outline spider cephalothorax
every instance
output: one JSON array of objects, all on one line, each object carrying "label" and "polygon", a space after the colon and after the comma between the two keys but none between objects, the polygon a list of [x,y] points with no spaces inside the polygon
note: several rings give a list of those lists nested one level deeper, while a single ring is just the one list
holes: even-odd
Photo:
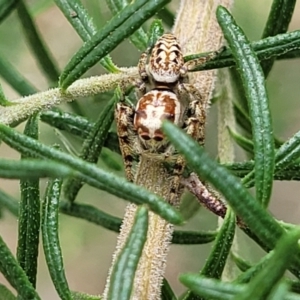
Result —
[{"label": "spider cephalothorax", "polygon": [[184,66],[184,61],[182,51],[177,39],[173,34],[164,34],[158,39],[153,48],[149,60],[148,69],[148,73],[156,83],[165,83],[167,84],[172,83],[177,83],[181,76],[186,73],[186,69]]}]

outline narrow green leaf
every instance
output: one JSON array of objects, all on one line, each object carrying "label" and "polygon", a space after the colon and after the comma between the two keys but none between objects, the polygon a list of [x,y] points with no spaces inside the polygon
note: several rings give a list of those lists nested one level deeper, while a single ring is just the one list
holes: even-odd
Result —
[{"label": "narrow green leaf", "polygon": [[78,175],[79,173],[69,167],[56,162],[51,161],[51,162],[43,160],[35,159],[25,159],[20,161],[1,159],[0,157],[0,178],[19,179],[25,180],[28,179],[32,180],[40,178],[50,178],[59,177],[63,178]]},{"label": "narrow green leaf", "polygon": [[252,126],[255,162],[255,177],[256,197],[258,201],[267,206],[271,195],[273,179],[274,165],[274,142],[272,132],[271,118],[269,109],[268,98],[265,86],[265,81],[263,73],[258,60],[248,40],[241,29],[236,24],[233,18],[225,8],[219,6],[217,10],[217,17],[226,39],[231,49],[240,75],[242,80],[248,103]]},{"label": "narrow green leaf", "polygon": [[199,274],[209,277],[216,278],[220,278],[222,273],[225,266],[226,261],[230,251],[234,236],[235,232],[235,224],[236,220],[235,215],[228,207],[226,214],[223,224],[217,235],[211,252],[203,268]]},{"label": "narrow green leaf", "polygon": [[[93,128],[95,124],[89,121],[85,118],[71,113],[63,112],[57,109],[51,110],[41,113],[41,120],[46,123],[54,127],[80,137],[85,138]],[[109,132],[106,140],[105,141],[104,146],[117,153],[121,154],[117,135],[113,132]]]},{"label": "narrow green leaf", "polygon": [[[242,293],[235,296],[234,300],[244,300],[251,299],[264,300],[271,292],[273,288],[279,281],[291,262],[293,257],[298,251],[298,241],[300,237],[300,230],[298,229],[289,232],[281,238],[275,248],[272,256],[265,267],[255,276],[247,286],[247,288]],[[261,288],[256,288],[259,286]]]},{"label": "narrow green leaf", "polygon": [[58,220],[59,200],[62,181],[58,179],[54,179],[49,182],[47,188],[45,198],[43,202],[42,211],[42,221],[41,225],[43,245],[44,252],[49,272],[56,290],[62,300],[72,300],[72,298],[65,275],[62,256],[58,232]]},{"label": "narrow green leaf", "polygon": [[[24,179],[20,181],[21,198],[19,206],[18,225],[17,259],[20,265],[24,270],[27,275],[29,280],[34,288],[36,285],[37,265],[39,241],[40,221],[40,202],[39,177],[34,179]],[[27,122],[25,127],[24,134],[34,139],[38,139],[38,123],[39,119],[37,113],[36,115],[31,116]],[[30,156],[22,155],[21,159],[31,158]]]},{"label": "narrow green leaf", "polygon": [[[102,211],[97,208],[90,205],[74,203],[70,203],[63,200],[60,204],[60,212],[72,216],[83,219],[87,221],[101,226],[107,229],[112,231],[119,232],[122,223],[122,219],[108,214]],[[185,231],[175,230],[172,237],[172,244],[203,244],[211,242],[216,238],[217,232],[213,231]]]},{"label": "narrow green leaf", "polygon": [[72,300],[101,300],[103,299],[99,296],[96,296],[83,293],[77,292],[75,292],[71,291],[72,296]]},{"label": "narrow green leaf", "polygon": [[28,82],[26,78],[16,69],[14,67],[10,62],[3,57],[0,56],[0,74],[9,85],[21,95],[24,96],[36,93],[38,91],[37,90],[32,84]]},{"label": "narrow green leaf", "polygon": [[3,91],[1,83],[0,84],[0,106],[7,106],[14,105],[13,103],[8,101],[5,96]]},{"label": "narrow green leaf", "polygon": [[251,268],[251,264],[247,261],[233,252],[232,251],[230,255],[232,260],[236,265],[242,272],[246,272],[247,270]]},{"label": "narrow green leaf", "polygon": [[[227,210],[225,218],[221,228],[218,233],[215,240],[213,247],[207,260],[203,268],[200,273],[200,275],[213,278],[220,278],[224,269],[227,258],[230,252],[231,247],[233,240],[235,232],[235,224],[236,220],[235,215],[230,208]],[[192,300],[203,299],[192,292],[190,290],[184,298],[184,300]]]},{"label": "narrow green leaf", "polygon": [[10,290],[6,287],[4,285],[0,284],[0,300],[16,300],[16,296],[14,296]]},{"label": "narrow green leaf", "polygon": [[119,232],[122,223],[122,219],[108,214],[104,212],[93,206],[84,204],[72,203],[63,200],[60,204],[60,211],[65,214],[86,220],[93,223],[101,226],[107,229],[112,231]]},{"label": "narrow green leaf", "polygon": [[236,283],[247,283],[252,280],[253,277],[257,275],[260,271],[264,269],[270,260],[274,253],[275,252],[271,251],[262,258],[259,262],[254,265],[250,267],[243,273],[237,277],[234,281]]},{"label": "narrow green leaf", "polygon": [[150,27],[148,35],[148,43],[147,48],[153,48],[154,45],[159,38],[159,37],[163,35],[164,31],[163,25],[161,20],[156,19],[156,20],[153,21]]},{"label": "narrow green leaf", "polygon": [[[19,210],[19,206],[18,201],[6,193],[4,191],[0,190],[0,206],[5,208],[11,212],[14,216],[18,216]],[[1,163],[0,165],[0,171],[1,169]]]},{"label": "narrow green leaf", "polygon": [[[274,36],[280,33],[283,33],[287,31],[290,22],[294,11],[295,3],[296,5],[296,0],[274,0],[272,4],[271,10],[269,14],[268,19],[263,32],[262,37],[263,38],[270,36]],[[269,60],[262,62],[262,68],[264,73],[266,77],[271,70],[274,63],[274,58]]]},{"label": "narrow green leaf", "polygon": [[119,159],[117,159],[113,153],[109,150],[106,148],[102,148],[102,150],[100,156],[101,161],[107,166],[110,170],[121,171],[123,170],[123,166]]},{"label": "narrow green leaf", "polygon": [[245,137],[239,134],[228,127],[228,128],[230,135],[234,140],[242,149],[251,154],[253,154],[253,142]]},{"label": "narrow green leaf", "polygon": [[189,245],[198,244],[203,244],[208,243],[214,241],[217,235],[217,232],[213,231],[183,231],[175,230],[172,237],[172,243],[175,244],[185,244]]},{"label": "narrow green leaf", "polygon": [[[235,295],[244,293],[242,292],[246,290],[246,285],[227,283],[229,282],[224,282],[214,279],[206,278],[200,275],[194,274],[181,274],[179,280],[186,286],[194,291],[194,292],[203,297],[214,300],[233,300]],[[283,300],[299,300],[300,296],[294,293],[289,292],[284,296]]]},{"label": "narrow green leaf", "polygon": [[[147,35],[144,30],[140,27],[129,37],[130,41],[141,51],[145,51],[147,44],[148,39]],[[130,1],[126,0],[106,0],[107,5],[114,15],[115,15],[120,12],[128,5],[129,5]]]},{"label": "narrow green leaf", "polygon": [[172,289],[168,281],[167,281],[164,277],[163,282],[161,289],[161,300],[177,300],[177,298]]},{"label": "narrow green leaf", "polygon": [[[170,122],[164,122],[163,129],[169,139],[174,145],[185,157],[190,167],[204,180],[206,180],[214,186],[226,199],[236,213],[249,227],[268,249],[273,249],[281,236],[284,234],[284,230],[274,219],[250,194],[242,185],[241,182],[224,168],[210,158],[198,144],[180,129]],[[299,256],[294,261],[293,272],[296,276],[300,275],[295,266],[300,266]]]},{"label": "narrow green leaf", "polygon": [[143,250],[144,244],[146,242],[148,226],[148,212],[147,208],[142,206],[143,207],[139,207],[136,213],[133,225],[130,233],[125,244],[116,261],[111,275],[111,279],[109,287],[107,300],[112,300],[117,299],[120,300],[125,300],[130,299],[131,292],[134,280],[134,275],[140,258]]},{"label": "narrow green leaf", "polygon": [[[98,159],[112,123],[114,119],[114,111],[116,103],[119,101],[120,93],[121,92],[118,88],[117,90],[112,98],[104,108],[92,129],[87,136],[84,141],[82,147],[79,157],[84,160],[91,163],[97,163]],[[65,196],[70,202],[74,202],[77,195],[83,185],[83,181],[76,179],[69,179],[64,186],[64,192]]]},{"label": "narrow green leaf", "polygon": [[1,0],[0,3],[0,22],[2,22],[15,8],[19,1],[20,0]]},{"label": "narrow green leaf", "polygon": [[[76,31],[83,41],[88,41],[98,31],[92,19],[84,7],[81,3],[81,1],[67,0],[53,0],[60,9],[66,18],[70,23]],[[114,73],[119,72],[118,67],[114,65],[109,55],[105,55],[99,62],[107,71]]]},{"label": "narrow green leaf", "polygon": [[60,85],[62,89],[66,89],[69,85],[77,79],[99,60],[112,50],[123,40],[130,35],[144,23],[148,19],[155,14],[155,12],[161,8],[171,0],[159,0],[155,1],[137,0],[126,7],[109,22],[98,34],[94,35],[92,39],[84,44],[84,45],[75,55],[71,60],[61,75],[60,80]]},{"label": "narrow green leaf", "polygon": [[274,290],[273,292],[268,299],[269,300],[279,300],[284,299],[284,298],[288,293],[288,292],[290,289],[290,284],[287,282],[282,280],[275,288],[274,286]]},{"label": "narrow green leaf", "polygon": [[175,224],[181,224],[183,219],[179,212],[159,197],[149,192],[143,188],[135,185],[127,181],[123,178],[119,178],[113,174],[104,171],[98,168],[93,164],[82,161],[81,159],[75,158],[56,149],[51,148],[42,144],[35,140],[25,136],[2,124],[0,124],[0,138],[6,143],[20,152],[26,154],[33,154],[37,157],[45,159],[50,159],[74,169],[79,172],[83,181],[95,187],[106,191],[121,198],[137,204],[147,204],[152,211],[156,213],[169,222]]},{"label": "narrow green leaf", "polygon": [[19,265],[11,252],[0,235],[0,271],[11,285],[11,286],[15,288],[19,295],[21,295],[25,299],[41,300],[41,299],[31,284],[26,275],[24,271]]},{"label": "narrow green leaf", "polygon": [[244,291],[244,286],[242,285],[233,284],[219,281],[219,280],[207,278],[203,276],[196,274],[183,274],[179,276],[179,280],[187,287],[191,290],[198,295],[204,297],[208,297],[205,299],[224,300],[231,300],[236,293]]},{"label": "narrow green leaf", "polygon": [[[300,30],[295,31],[283,34],[279,34],[273,37],[270,37],[257,41],[251,43],[251,46],[257,55],[260,61],[266,60],[274,57],[278,57],[290,52],[297,51],[300,49]],[[235,64],[232,54],[231,49],[227,49],[223,52],[219,54],[216,58],[211,60],[204,64],[195,67],[192,72],[204,70],[234,66]],[[191,60],[199,57],[207,55],[209,53],[202,53],[198,54],[195,54],[184,57],[185,61]]]},{"label": "narrow green leaf", "polygon": [[[275,155],[275,173],[277,169],[279,172],[285,168],[286,168],[291,164],[298,158],[300,157],[300,132],[297,132],[294,136],[284,143],[278,150]],[[243,179],[243,182],[246,187],[252,186],[253,182],[254,175],[255,175],[253,170],[247,174]]]},{"label": "narrow green leaf", "polygon": [[162,8],[164,9],[159,10],[157,14],[158,18],[162,19],[162,21],[168,26],[166,27],[172,28],[174,24],[175,17],[173,13],[166,7]]},{"label": "narrow green leaf", "polygon": [[249,116],[240,106],[240,105],[235,102],[234,103],[234,112],[237,123],[243,130],[248,137],[251,137],[252,135],[252,129],[251,122],[249,118]]},{"label": "narrow green leaf", "polygon": [[22,0],[18,3],[17,9],[17,13],[22,26],[20,27],[22,28],[27,41],[32,53],[34,53],[35,57],[40,68],[51,83],[56,83],[59,76],[59,72],[57,67],[54,61],[45,45],[31,16],[24,1]]},{"label": "narrow green leaf", "polygon": [[300,131],[299,131],[291,138],[282,145],[278,150],[275,157],[276,168],[280,169],[288,167],[293,162],[300,157]]}]

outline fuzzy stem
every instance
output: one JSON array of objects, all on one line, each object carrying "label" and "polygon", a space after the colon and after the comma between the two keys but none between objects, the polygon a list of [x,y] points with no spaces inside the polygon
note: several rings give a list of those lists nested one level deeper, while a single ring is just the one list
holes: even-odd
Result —
[{"label": "fuzzy stem", "polygon": [[49,109],[64,102],[72,101],[80,97],[86,97],[99,94],[117,87],[118,84],[124,87],[131,85],[134,79],[138,75],[137,68],[133,67],[134,68],[122,68],[123,72],[116,74],[108,74],[77,80],[65,91],[63,91],[58,88],[51,89],[45,92],[38,93],[18,99],[12,101],[13,105],[4,107],[0,105],[0,123],[7,125],[16,124],[26,119],[33,114],[44,109]]},{"label": "fuzzy stem", "polygon": [[[135,274],[135,279],[131,299],[145,299],[149,300],[160,299],[160,294],[161,286],[166,265],[166,260],[173,231],[174,226],[150,211],[149,213],[149,222],[147,240]],[[162,197],[167,201],[170,197],[170,187],[172,178],[166,169],[163,160],[157,159],[157,157],[153,157],[142,155],[137,172],[135,183],[142,186],[158,195]],[[103,299],[107,299],[107,292],[109,288],[111,273],[115,262],[118,255],[122,249],[130,232],[136,211],[137,206],[130,203],[127,207],[118,239],[116,251],[113,256],[113,260],[103,297]],[[175,203],[176,207],[179,204]]]}]

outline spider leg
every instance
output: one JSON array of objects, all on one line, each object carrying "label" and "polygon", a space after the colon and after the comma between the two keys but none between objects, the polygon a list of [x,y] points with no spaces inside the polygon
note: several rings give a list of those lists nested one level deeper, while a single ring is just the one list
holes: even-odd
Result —
[{"label": "spider leg", "polygon": [[122,101],[117,104],[115,112],[115,116],[117,128],[117,132],[119,140],[120,149],[122,154],[122,156],[124,163],[125,175],[128,181],[133,182],[134,180],[134,176],[132,168],[134,159],[137,154],[134,149],[136,135],[133,124],[134,112],[134,108],[131,106],[125,103],[125,101]]},{"label": "spider leg", "polygon": [[217,57],[220,53],[224,51],[225,47],[222,47],[218,50],[207,54],[207,55],[194,59],[187,61],[183,66],[181,72],[182,76],[185,76],[187,73],[189,71],[200,65],[202,65],[211,60]]},{"label": "spider leg", "polygon": [[[189,135],[195,140],[199,142],[202,146],[204,143],[204,137],[205,118],[206,114],[202,104],[202,98],[200,93],[192,84],[179,83],[178,88],[177,88],[179,96],[181,99],[189,95],[190,101],[183,117],[184,121],[183,128],[186,132]],[[182,155],[178,155],[173,168],[173,179],[171,184],[170,193],[170,202],[173,204],[180,200],[176,199],[176,195],[180,194],[179,192],[182,187],[181,183],[181,179],[185,166],[185,161]]]}]

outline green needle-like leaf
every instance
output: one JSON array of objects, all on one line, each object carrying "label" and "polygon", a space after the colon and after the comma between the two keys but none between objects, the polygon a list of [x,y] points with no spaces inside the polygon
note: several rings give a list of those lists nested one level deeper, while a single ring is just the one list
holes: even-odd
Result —
[{"label": "green needle-like leaf", "polygon": [[[225,197],[229,204],[236,213],[250,228],[264,245],[269,249],[273,249],[277,243],[280,237],[284,234],[284,230],[274,219],[269,213],[265,211],[262,207],[250,194],[242,185],[240,181],[231,174],[224,168],[210,158],[199,145],[180,129],[170,122],[164,122],[163,129],[169,139],[174,145],[185,157],[189,165],[203,180],[207,180],[209,182]],[[296,266],[300,266],[299,254],[293,262],[292,271],[296,276],[300,276]]]},{"label": "green needle-like leaf", "polygon": [[[98,159],[112,123],[114,119],[114,112],[116,103],[119,102],[121,90],[117,89],[113,97],[105,107],[96,122],[94,126],[85,139],[79,157],[84,160],[91,163],[97,163]],[[83,185],[82,180],[70,179],[65,183],[64,187],[64,191],[65,195],[70,202],[74,202],[77,195]]]},{"label": "green needle-like leaf", "polygon": [[[211,252],[203,268],[200,273],[202,275],[207,277],[216,278],[220,278],[224,268],[228,255],[229,255],[235,232],[235,224],[236,220],[235,215],[231,210],[232,209],[227,209],[227,212],[224,221],[221,228],[218,233],[216,238]],[[193,300],[202,299],[199,297],[192,292],[188,292],[184,299],[185,300]]]},{"label": "green needle-like leaf", "polygon": [[1,0],[0,3],[0,22],[2,22],[14,9],[17,4],[18,4],[19,0]]},{"label": "green needle-like leaf", "polygon": [[15,300],[17,299],[8,288],[1,284],[0,285],[0,300]]},{"label": "green needle-like leaf", "polygon": [[[89,41],[93,35],[97,33],[98,30],[94,24],[92,19],[80,1],[68,0],[53,0],[59,8],[60,8],[64,15],[76,31],[83,41]],[[119,72],[119,70],[112,61],[110,56],[108,54],[100,60],[100,64],[108,71],[114,73]]]},{"label": "green needle-like leaf", "polygon": [[37,89],[25,79],[23,75],[7,60],[4,57],[0,56],[0,74],[10,86],[11,85],[20,95],[24,96],[36,93]]},{"label": "green needle-like leaf", "polygon": [[242,300],[253,299],[262,300],[266,299],[271,292],[273,288],[276,284],[281,278],[285,271],[288,267],[293,257],[297,252],[299,247],[298,245],[298,241],[300,237],[300,230],[298,229],[289,232],[288,234],[283,236],[279,241],[275,248],[272,256],[267,263],[267,265],[252,279],[250,283],[247,287],[242,293],[235,296],[234,300]]},{"label": "green needle-like leaf", "polygon": [[69,167],[56,162],[37,159],[25,159],[20,161],[1,159],[0,157],[0,178],[18,179],[29,180],[27,179],[50,178],[60,177],[63,178],[70,177],[79,175],[79,173]]},{"label": "green needle-like leaf", "polygon": [[0,106],[9,106],[14,104],[10,102],[6,99],[6,98],[3,91],[1,83],[0,84]]},{"label": "green needle-like leaf", "polygon": [[234,140],[242,149],[251,154],[253,154],[253,142],[250,140],[241,135],[236,132],[235,133],[232,129],[228,128],[230,135]]},{"label": "green needle-like leaf", "polygon": [[[274,0],[272,4],[271,10],[264,30],[262,37],[263,38],[270,36],[274,36],[277,34],[286,32],[294,11],[296,0]],[[262,62],[262,68],[264,72],[265,76],[267,76],[271,69],[274,63],[274,58],[266,61]]]},{"label": "green needle-like leaf", "polygon": [[168,281],[164,278],[163,280],[163,284],[161,290],[161,300],[177,300],[177,298],[174,293]]},{"label": "green needle-like leaf", "polygon": [[222,273],[225,266],[226,261],[230,251],[234,236],[235,232],[235,224],[236,220],[235,215],[230,208],[227,210],[225,218],[221,228],[218,233],[215,240],[212,250],[209,257],[200,273],[202,275],[209,277],[216,278],[220,278]]},{"label": "green needle-like leaf", "polygon": [[146,242],[148,226],[148,211],[146,207],[139,207],[136,213],[133,225],[130,233],[125,244],[116,261],[113,268],[108,293],[107,300],[112,300],[116,299],[123,300],[129,300],[134,280],[134,275],[141,255],[143,250],[144,244]]},{"label": "green needle-like leaf", "polygon": [[[254,266],[250,267],[246,270],[239,276],[233,281],[236,283],[247,283],[258,273],[265,268],[269,261],[273,255],[274,252],[272,251],[267,254],[257,263]],[[240,264],[237,264],[240,269]],[[236,259],[234,259],[235,261],[236,263]]]},{"label": "green needle-like leaf", "polygon": [[[295,31],[283,34],[279,34],[273,37],[270,37],[257,41],[251,43],[251,47],[255,52],[260,61],[267,60],[274,57],[282,57],[294,51],[299,51],[300,47],[300,30]],[[232,55],[232,50],[228,49],[221,53],[218,57],[196,67],[192,71],[197,71],[234,66],[235,62]],[[203,56],[207,55],[207,53],[202,53],[198,54],[195,54],[184,57],[185,61],[187,61]]]},{"label": "green needle-like leaf", "polygon": [[[218,280],[214,279],[206,278],[200,275],[194,274],[181,274],[179,280],[186,286],[192,290],[200,296],[205,297],[205,299],[220,300],[233,300],[235,295],[240,294],[241,296],[246,289],[246,285],[236,284],[226,282],[222,282]],[[293,293],[289,292],[281,299],[288,300],[300,300],[300,295]],[[259,289],[260,286],[256,286],[256,289]],[[254,298],[247,298],[252,300]]]},{"label": "green needle-like leaf", "polygon": [[[144,52],[147,46],[147,42],[148,40],[147,35],[144,30],[140,26],[129,38],[130,40],[137,48],[138,49]],[[107,5],[114,15],[118,14],[119,13],[128,5],[129,5],[130,1],[126,0],[106,0]]]},{"label": "green needle-like leaf", "polygon": [[[57,109],[51,110],[41,113],[41,120],[46,123],[54,127],[80,137],[85,138],[94,127],[95,123],[90,122],[85,118],[71,113],[63,112]],[[104,146],[115,152],[121,154],[119,146],[119,142],[116,133],[112,132],[109,132],[106,140],[105,141]]]},{"label": "green needle-like leaf", "polygon": [[60,211],[65,214],[71,216],[77,217],[101,226],[107,229],[112,231],[119,232],[122,223],[122,219],[108,214],[102,211],[97,208],[90,205],[74,203],[71,203],[67,201],[62,201],[60,204]]},{"label": "green needle-like leaf", "polygon": [[[38,256],[40,221],[40,202],[39,177],[34,179],[24,179],[20,181],[21,199],[19,207],[18,224],[18,234],[17,257],[19,263],[26,273],[30,281],[35,288],[36,284],[37,264]],[[38,139],[38,115],[31,116],[25,126],[24,134],[34,139]],[[31,157],[26,155],[22,155],[22,160]]]},{"label": "green needle-like leaf", "polygon": [[72,300],[101,300],[103,299],[99,296],[96,296],[83,293],[77,292],[75,292],[71,291],[72,296]]},{"label": "green needle-like leaf", "polygon": [[297,132],[294,136],[284,143],[278,150],[275,157],[276,168],[280,169],[288,167],[293,162],[300,157],[300,132]]},{"label": "green needle-like leaf", "polygon": [[269,201],[272,189],[274,166],[274,144],[267,92],[265,88],[265,81],[263,73],[258,60],[248,40],[241,29],[236,24],[234,20],[227,10],[223,7],[218,7],[217,12],[217,18],[234,57],[238,71],[241,77],[248,103],[252,126],[255,162],[255,177],[256,197],[258,201],[267,206]]},{"label": "green needle-like leaf", "polygon": [[84,44],[84,45],[74,56],[64,70],[60,78],[60,85],[62,89],[66,89],[69,85],[77,79],[99,60],[116,47],[120,42],[130,35],[137,29],[158,10],[171,0],[159,0],[155,1],[137,0],[126,7],[109,22],[98,34],[94,35],[92,39]]},{"label": "green needle-like leaf", "polygon": [[25,0],[20,0],[17,7],[17,11],[22,27],[25,36],[31,49],[35,56],[40,67],[44,74],[52,84],[56,84],[59,76],[59,72],[57,67],[54,62],[54,60],[51,56],[45,45],[31,16],[24,1]]},{"label": "green needle-like leaf", "polygon": [[[122,219],[108,214],[102,211],[97,208],[90,205],[80,204],[76,203],[71,203],[64,201],[60,203],[60,211],[65,214],[86,220],[93,223],[101,226],[107,229],[112,231],[119,232],[122,221]],[[213,231],[185,231],[175,230],[172,237],[172,244],[190,244],[192,245],[197,244],[203,244],[211,242],[216,238],[217,232]],[[1,193],[0,195],[0,204],[1,202]]]},{"label": "green needle-like leaf", "polygon": [[196,274],[183,274],[178,278],[183,284],[191,290],[198,295],[207,298],[205,299],[224,300],[231,300],[236,293],[244,291],[244,286],[235,284],[235,285],[228,283],[219,281],[219,280],[207,278],[203,276]]},{"label": "green needle-like leaf", "polygon": [[137,204],[147,204],[151,210],[159,215],[171,223],[176,224],[181,224],[183,219],[179,212],[159,197],[149,192],[143,188],[135,185],[110,173],[104,171],[98,168],[93,164],[85,162],[81,159],[75,158],[56,149],[44,145],[30,138],[23,135],[4,125],[0,124],[0,137],[3,141],[23,154],[29,154],[40,158],[53,160],[71,168],[79,172],[83,181],[93,186],[113,194],[123,199],[131,201]]},{"label": "green needle-like leaf", "polygon": [[154,20],[151,25],[149,31],[148,36],[149,36],[148,40],[148,44],[147,48],[153,48],[154,45],[160,36],[162,36],[164,32],[164,27],[163,29],[162,21],[160,20]]},{"label": "green needle-like leaf", "polygon": [[3,240],[0,235],[0,271],[11,285],[11,286],[15,288],[19,295],[22,295],[22,298],[25,299],[42,300],[39,296],[28,279],[24,271],[17,262],[13,255]]},{"label": "green needle-like leaf", "polygon": [[[14,216],[18,216],[19,210],[19,206],[18,201],[9,195],[4,192],[5,191],[0,190],[0,205],[10,211]],[[1,169],[1,163],[0,165],[0,171]]]},{"label": "green needle-like leaf", "polygon": [[61,250],[58,232],[58,220],[59,202],[61,186],[62,182],[58,179],[54,179],[49,182],[47,188],[45,199],[43,202],[42,215],[42,226],[41,224],[42,233],[43,247],[49,272],[53,282],[56,290],[62,300],[72,300],[72,298],[65,275]]}]

